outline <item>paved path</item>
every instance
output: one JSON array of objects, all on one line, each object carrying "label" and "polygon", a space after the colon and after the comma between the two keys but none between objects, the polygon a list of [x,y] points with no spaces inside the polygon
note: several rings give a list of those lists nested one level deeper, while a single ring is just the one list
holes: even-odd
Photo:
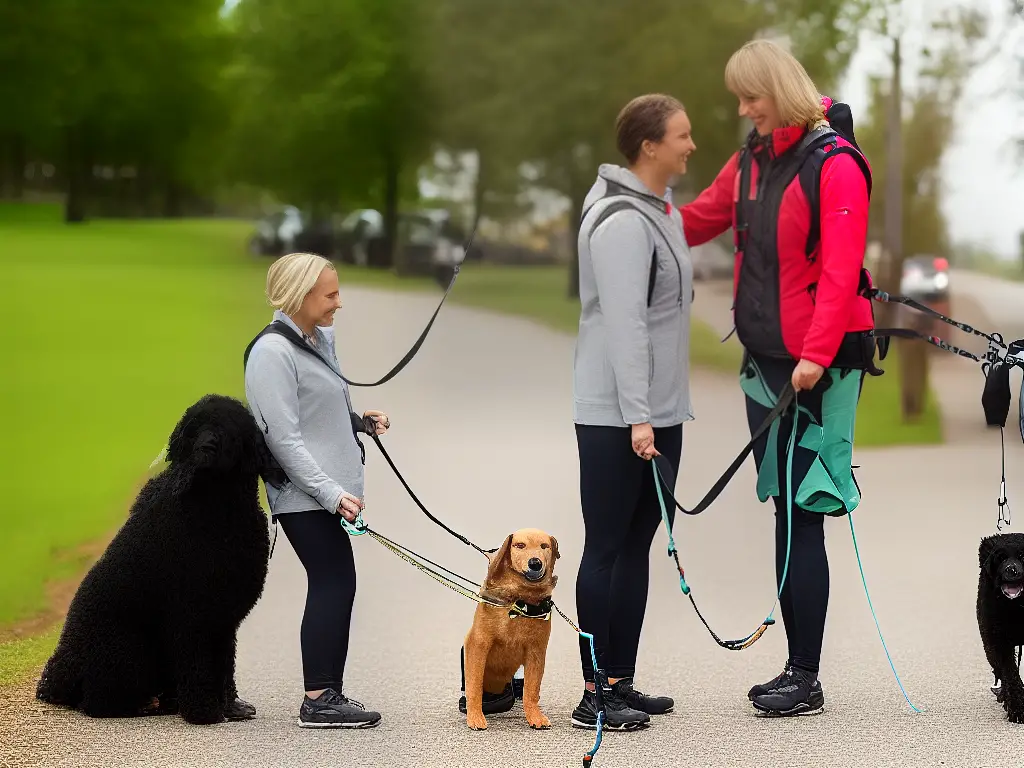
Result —
[{"label": "paved path", "polygon": [[[998,442],[858,453],[859,478],[867,496],[854,518],[872,598],[897,669],[922,714],[912,713],[898,690],[868,610],[846,520],[827,522],[832,596],[822,668],[828,711],[817,718],[769,722],[753,717],[746,688],[775,674],[786,654],[781,624],[744,653],[725,652],[713,643],[680,593],[661,531],[655,543],[648,620],[642,639],[638,687],[676,696],[678,709],[641,734],[607,734],[595,766],[616,766],[1017,766],[1024,731],[1006,723],[991,694],[974,615],[978,540],[994,526]],[[553,632],[541,702],[555,726],[548,732],[532,732],[519,711],[492,718],[488,733],[469,732],[457,710],[460,646],[474,607],[365,538],[355,542],[360,581],[346,689],[385,714],[381,727],[367,732],[307,732],[295,726],[301,687],[298,632],[305,588],[302,570],[282,534],[273,559],[265,595],[241,631],[238,666],[241,692],[260,709],[255,721],[203,728],[187,726],[175,718],[102,722],[36,705],[29,688],[0,703],[10,727],[0,734],[0,766],[258,768],[274,766],[522,766],[526,768],[578,766],[594,735],[569,728],[569,714],[580,693],[577,637],[559,620]],[[356,392],[356,406],[387,409],[394,425],[386,444],[409,481],[434,512],[484,546],[495,546],[514,528],[537,525],[555,534],[562,545],[556,599],[571,615],[583,530],[578,512],[576,455],[570,403],[572,340],[529,323],[453,307],[445,309],[421,354],[405,373],[377,391]],[[753,631],[773,602],[772,514],[754,498],[752,465],[748,462],[711,511],[679,525],[676,535],[695,597],[719,633],[732,637]],[[741,394],[731,378],[696,373],[693,388],[697,420],[687,426],[679,494],[684,501],[697,501],[746,440]],[[340,322],[360,328],[342,352],[354,377],[365,380],[389,368],[413,340],[432,309],[433,297],[395,296],[350,289]],[[368,449],[368,519],[383,532],[471,577],[482,576],[484,559],[428,522],[414,506],[371,444]],[[1024,453],[1016,439],[1009,460],[1019,467]]]}]

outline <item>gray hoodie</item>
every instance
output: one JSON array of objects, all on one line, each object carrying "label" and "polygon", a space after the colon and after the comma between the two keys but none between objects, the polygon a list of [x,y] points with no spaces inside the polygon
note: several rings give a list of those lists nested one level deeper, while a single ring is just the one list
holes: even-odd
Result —
[{"label": "gray hoodie", "polygon": [[[265,433],[265,440],[272,453],[291,481],[281,489],[265,486],[272,515],[321,509],[336,512],[343,491],[363,498],[364,474],[362,450],[353,430],[355,423],[347,384],[341,379],[333,335],[318,327],[314,330],[317,347],[310,347],[320,355],[321,360],[295,349],[291,342],[279,335],[265,334],[253,346],[245,372],[245,391],[250,411]],[[278,310],[272,318],[288,324],[299,335],[305,335],[286,314]]]},{"label": "gray hoodie", "polygon": [[[574,360],[574,422],[587,425],[622,426],[649,422],[655,427],[672,426],[693,419],[689,393],[689,341],[693,267],[679,211],[653,192],[627,168],[603,163],[585,200],[578,242],[581,313]],[[647,303],[652,254],[657,258],[656,280],[649,307]],[[606,207],[625,202],[631,207],[610,214],[594,228]]]}]

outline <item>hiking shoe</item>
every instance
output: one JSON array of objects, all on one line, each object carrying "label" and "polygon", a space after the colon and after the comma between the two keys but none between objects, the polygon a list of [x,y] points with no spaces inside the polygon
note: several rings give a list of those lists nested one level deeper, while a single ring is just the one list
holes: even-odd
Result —
[{"label": "hiking shoe", "polygon": [[[482,698],[482,714],[487,715],[498,714],[508,712],[514,707],[515,699],[513,686],[511,683],[506,686],[504,691],[499,694],[495,694],[484,691]],[[463,693],[458,704],[459,710],[462,714],[466,714],[467,708],[466,698]]]},{"label": "hiking shoe", "polygon": [[823,691],[820,683],[815,674],[791,667],[771,690],[752,699],[753,707],[764,716],[775,717],[818,714],[823,711],[824,700]]},{"label": "hiking shoe", "polygon": [[299,726],[310,728],[369,728],[379,724],[381,717],[379,713],[366,710],[362,704],[343,695],[330,687],[314,700],[304,696],[299,715]]},{"label": "hiking shoe", "polygon": [[754,685],[748,692],[748,699],[752,701],[756,696],[760,696],[766,694],[777,686],[791,668],[788,661],[783,671],[773,679],[765,683]]},{"label": "hiking shoe", "polygon": [[[647,713],[631,708],[615,690],[606,686],[603,690],[603,700],[605,712],[604,730],[627,731],[642,729],[649,725],[650,717]],[[596,693],[585,689],[581,702],[571,714],[571,723],[573,727],[596,730],[597,724],[597,710]]]},{"label": "hiking shoe", "polygon": [[633,688],[633,678],[622,678],[611,686],[613,691],[632,709],[651,715],[662,715],[671,712],[674,707],[674,699],[664,696],[650,696]]}]

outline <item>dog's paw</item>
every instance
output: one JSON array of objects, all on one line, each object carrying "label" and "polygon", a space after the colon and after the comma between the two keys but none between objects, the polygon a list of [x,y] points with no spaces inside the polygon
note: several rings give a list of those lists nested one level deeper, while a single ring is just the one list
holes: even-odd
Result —
[{"label": "dog's paw", "polygon": [[467,724],[471,730],[487,730],[488,724],[485,716],[482,714],[467,714]]},{"label": "dog's paw", "polygon": [[1016,697],[1004,699],[1003,705],[1009,722],[1014,723],[1024,723],[1024,701]]},{"label": "dog's paw", "polygon": [[220,708],[214,709],[181,710],[181,716],[188,723],[196,725],[208,725],[221,723],[226,721],[224,713]]},{"label": "dog's paw", "polygon": [[534,711],[526,712],[526,720],[531,727],[535,729],[546,729],[551,727],[551,723],[548,717],[538,709]]},{"label": "dog's paw", "polygon": [[256,708],[249,703],[236,697],[234,700],[225,704],[223,711],[225,718],[230,721],[235,721],[251,719],[255,717],[256,713]]}]

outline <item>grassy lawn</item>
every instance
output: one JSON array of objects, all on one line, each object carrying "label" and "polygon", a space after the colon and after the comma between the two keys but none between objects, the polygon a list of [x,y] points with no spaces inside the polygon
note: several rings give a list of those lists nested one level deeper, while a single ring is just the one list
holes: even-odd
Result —
[{"label": "grassy lawn", "polygon": [[[79,547],[107,537],[118,527],[135,493],[184,408],[204,393],[214,391],[241,395],[241,352],[269,313],[261,296],[266,264],[249,261],[242,249],[248,226],[235,222],[94,222],[71,228],[60,223],[58,208],[5,206],[0,207],[0,263],[9,291],[5,346],[9,363],[0,382],[0,397],[6,405],[1,459],[10,479],[0,511],[5,553],[0,558],[0,629],[31,617],[47,607],[47,586],[80,577],[88,562]],[[34,641],[0,645],[0,681],[46,658],[55,634]]]},{"label": "grassy lawn", "polygon": [[[48,588],[80,578],[99,542],[114,533],[183,408],[208,391],[242,396],[241,354],[246,344],[270,317],[262,291],[270,259],[250,257],[243,247],[251,225],[235,221],[96,221],[74,227],[62,224],[59,208],[44,206],[0,206],[0,268],[12,288],[5,342],[9,364],[0,380],[0,397],[6,405],[2,460],[11,477],[0,512],[5,547],[0,562],[0,631],[38,615],[48,606]],[[578,304],[567,299],[564,267],[516,268],[469,265],[464,268],[449,301],[529,317],[560,331],[576,333]],[[885,362],[892,373],[867,382],[858,424],[859,446],[938,440],[938,415],[933,405],[923,426],[889,427],[898,414],[896,366],[891,357]],[[0,684],[20,678],[43,662],[56,642],[58,626],[30,640],[0,643]],[[735,373],[740,351],[734,340],[721,345],[710,327],[693,325],[693,363]],[[342,282],[405,290],[439,290],[430,280],[400,280],[378,271],[341,266]]]}]

